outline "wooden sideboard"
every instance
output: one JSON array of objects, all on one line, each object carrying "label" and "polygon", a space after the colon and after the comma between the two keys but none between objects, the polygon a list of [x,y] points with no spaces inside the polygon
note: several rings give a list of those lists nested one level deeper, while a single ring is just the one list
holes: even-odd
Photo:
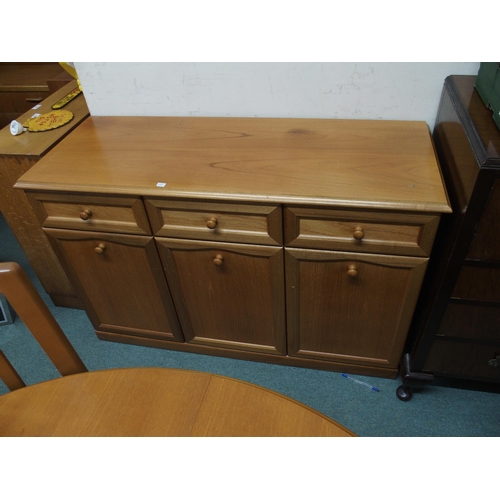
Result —
[{"label": "wooden sideboard", "polygon": [[0,62],[0,129],[4,127],[37,104],[48,98],[51,94],[69,82],[73,79],[57,62],[34,62]]},{"label": "wooden sideboard", "polygon": [[[55,305],[70,307],[83,307],[74,289],[40,226],[31,206],[23,192],[13,187],[20,176],[29,170],[57,144],[90,115],[84,96],[80,95],[63,108],[72,112],[74,117],[68,124],[53,130],[35,133],[25,132],[17,136],[11,134],[8,126],[0,130],[0,210],[17,239],[46,291],[50,296]],[[36,105],[38,109],[31,109],[17,119],[22,123],[36,113],[46,113],[51,110],[51,106],[78,86],[74,80]]]},{"label": "wooden sideboard", "polygon": [[78,291],[100,339],[260,361],[390,377],[395,377],[441,215],[450,209],[427,125],[423,122],[296,119],[136,117],[91,117],[21,178],[15,186],[24,189],[61,262]]},{"label": "wooden sideboard", "polygon": [[415,387],[422,387],[436,376],[465,381],[500,383],[500,242],[498,235],[500,220],[500,132],[492,118],[492,113],[483,103],[475,88],[476,76],[450,76],[445,81],[433,136],[454,213],[443,216],[429,271],[408,341],[402,373],[403,384],[398,390],[399,399],[409,400]]}]

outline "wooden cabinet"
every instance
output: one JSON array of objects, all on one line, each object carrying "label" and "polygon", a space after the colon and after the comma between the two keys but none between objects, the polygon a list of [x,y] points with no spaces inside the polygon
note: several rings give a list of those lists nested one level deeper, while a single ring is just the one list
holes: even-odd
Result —
[{"label": "wooden cabinet", "polygon": [[422,258],[297,249],[286,249],[288,332],[288,355],[307,358],[329,360],[333,362],[376,366],[387,369],[397,369],[404,343],[428,260]]},{"label": "wooden cabinet", "polygon": [[38,63],[0,62],[0,129],[4,127],[17,118],[47,98],[54,92],[74,79],[55,62]]},{"label": "wooden cabinet", "polygon": [[403,386],[399,388],[398,396],[404,400],[411,399],[412,387],[419,387],[437,376],[469,381],[496,383],[500,382],[500,242],[498,235],[500,220],[500,132],[476,90],[474,76],[450,76],[445,82],[433,136],[454,212],[444,216],[430,263],[430,272],[427,277],[408,341],[402,373]]},{"label": "wooden cabinet", "polygon": [[175,314],[167,285],[163,277],[162,267],[152,237],[46,229],[53,245],[63,264],[84,298],[89,316],[96,330],[106,332],[170,340],[184,340]]},{"label": "wooden cabinet", "polygon": [[92,195],[71,195],[52,193],[29,193],[28,197],[51,243],[66,271],[85,303],[86,309],[94,326],[98,331],[180,341],[184,340],[179,326],[163,271],[142,200],[137,197],[107,197]]},{"label": "wooden cabinet", "polygon": [[231,349],[282,355],[286,355],[285,309],[281,207],[276,205],[250,205],[229,203],[195,202],[158,199],[146,199],[146,205],[158,246],[185,338],[188,343]]},{"label": "wooden cabinet", "polygon": [[18,182],[17,187],[24,189],[62,262],[85,299],[87,311],[102,339],[266,362],[384,376],[395,376],[441,215],[450,210],[426,123],[328,120],[94,117]]},{"label": "wooden cabinet", "polygon": [[424,275],[439,221],[438,216],[407,213],[287,207],[285,211],[285,251],[287,295],[288,355],[296,357],[328,360],[332,362],[368,365],[382,369],[397,369]]},{"label": "wooden cabinet", "polygon": [[[53,130],[37,133],[26,132],[18,136],[12,136],[8,126],[0,130],[0,211],[17,239],[46,292],[47,292],[56,306],[83,307],[73,285],[67,277],[51,247],[30,204],[22,191],[13,188],[20,176],[28,171],[56,145],[75,129],[88,117],[89,113],[84,96],[80,95],[64,107],[73,113],[74,117],[68,124]],[[46,113],[50,111],[53,104],[76,88],[76,82],[73,81],[43,100],[37,110],[31,109],[18,119],[23,122],[35,113]],[[30,103],[31,108],[38,103]],[[15,119],[21,114],[17,112]]]},{"label": "wooden cabinet", "polygon": [[283,264],[283,248],[259,245],[216,243],[158,238],[159,248],[183,331],[187,342],[241,350],[286,355],[285,308]]}]

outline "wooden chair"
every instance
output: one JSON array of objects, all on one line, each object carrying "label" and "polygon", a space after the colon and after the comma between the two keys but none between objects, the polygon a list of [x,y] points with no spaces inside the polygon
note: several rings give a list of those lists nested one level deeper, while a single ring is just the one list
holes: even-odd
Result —
[{"label": "wooden chair", "polygon": [[[6,298],[54,364],[57,369],[63,376],[88,371],[84,364],[68,340],[46,305],[23,270],[17,263],[12,262],[0,263],[0,291]],[[11,391],[27,386],[0,349],[0,378]]]}]

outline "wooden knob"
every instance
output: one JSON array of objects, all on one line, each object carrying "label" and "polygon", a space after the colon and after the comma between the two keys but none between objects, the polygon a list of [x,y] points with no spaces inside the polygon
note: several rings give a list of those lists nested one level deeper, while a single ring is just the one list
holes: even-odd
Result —
[{"label": "wooden knob", "polygon": [[219,266],[222,265],[223,261],[223,256],[219,254],[217,254],[214,259],[213,262],[214,264]]},{"label": "wooden knob", "polygon": [[104,243],[99,243],[97,247],[95,248],[95,252],[99,254],[103,254],[106,249],[106,247]]},{"label": "wooden knob", "polygon": [[206,224],[209,229],[215,229],[218,223],[218,219],[216,217],[212,217],[207,220]]},{"label": "wooden knob", "polygon": [[86,208],[80,212],[80,218],[83,220],[88,220],[92,215],[92,213],[90,209]]},{"label": "wooden knob", "polygon": [[362,227],[361,226],[357,226],[354,228],[353,237],[357,240],[362,240],[364,236],[364,231]]},{"label": "wooden knob", "polygon": [[348,266],[348,270],[347,272],[348,276],[353,277],[357,276],[357,269],[355,264],[351,264]]}]

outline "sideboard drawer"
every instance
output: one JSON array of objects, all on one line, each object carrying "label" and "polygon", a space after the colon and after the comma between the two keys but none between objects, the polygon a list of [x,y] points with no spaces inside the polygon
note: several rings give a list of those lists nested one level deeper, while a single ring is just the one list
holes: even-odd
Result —
[{"label": "sideboard drawer", "polygon": [[286,207],[284,212],[285,234],[285,246],[296,247],[392,254],[401,254],[413,256],[429,256],[440,217],[433,215],[340,210],[293,207]]},{"label": "sideboard drawer", "polygon": [[31,192],[27,194],[33,206],[42,225],[46,227],[65,229],[71,229],[145,235],[151,235],[150,227],[142,200],[138,197],[123,197],[88,195],[69,195],[54,193],[47,193]]},{"label": "sideboard drawer", "polygon": [[202,240],[275,245],[282,245],[282,216],[281,207],[277,205],[248,205],[156,199],[146,199],[145,204],[149,217],[154,235],[159,236]]}]

